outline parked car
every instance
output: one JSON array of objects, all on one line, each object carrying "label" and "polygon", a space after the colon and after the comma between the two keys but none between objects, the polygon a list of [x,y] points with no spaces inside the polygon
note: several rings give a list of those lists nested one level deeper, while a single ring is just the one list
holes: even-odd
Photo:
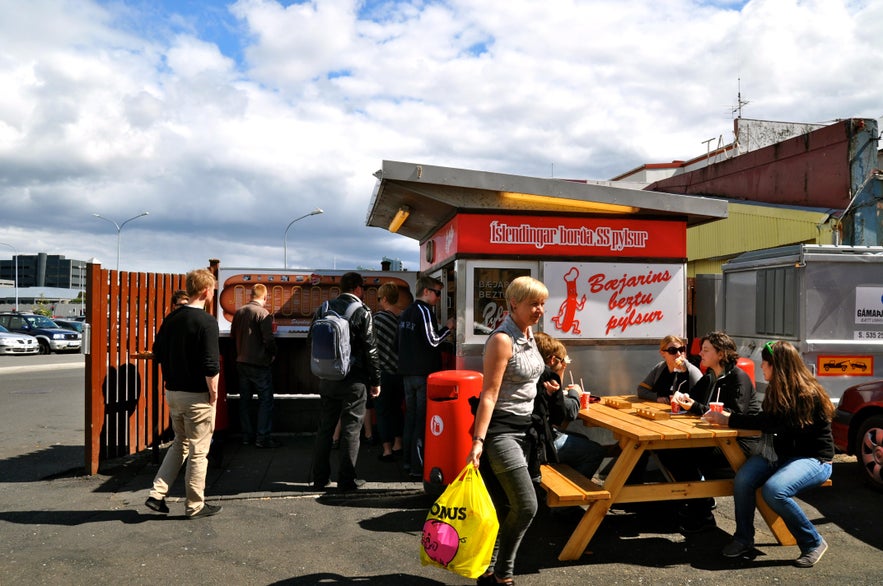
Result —
[{"label": "parked car", "polygon": [[883,491],[883,379],[846,388],[840,400],[832,426],[835,445],[842,452],[856,456],[866,482],[876,490]]},{"label": "parked car", "polygon": [[50,319],[44,316],[32,313],[10,312],[0,312],[0,324],[11,332],[26,334],[33,336],[38,339],[40,353],[45,354],[52,352],[75,352],[80,350],[82,343],[82,333],[60,328]]},{"label": "parked car", "polygon": [[0,325],[0,354],[37,354],[39,351],[39,341],[34,337],[29,335],[16,333],[11,332],[4,327]]},{"label": "parked car", "polygon": [[78,332],[82,334],[84,330],[84,322],[80,321],[71,320],[55,318],[52,318],[52,321],[62,328]]}]

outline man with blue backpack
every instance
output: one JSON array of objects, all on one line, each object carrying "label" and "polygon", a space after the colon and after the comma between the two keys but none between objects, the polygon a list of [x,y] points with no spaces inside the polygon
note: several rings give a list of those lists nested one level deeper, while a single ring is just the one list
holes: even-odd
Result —
[{"label": "man with blue backpack", "polygon": [[360,432],[365,414],[367,395],[377,397],[380,393],[381,374],[371,310],[363,303],[363,278],[356,272],[347,272],[341,278],[340,285],[342,293],[336,298],[323,303],[317,311],[310,326],[311,370],[319,379],[320,413],[311,474],[313,487],[324,490],[330,483],[332,438],[337,422],[341,421],[340,450],[337,484],[338,490],[355,490],[365,483],[357,478],[355,469],[360,445]]}]

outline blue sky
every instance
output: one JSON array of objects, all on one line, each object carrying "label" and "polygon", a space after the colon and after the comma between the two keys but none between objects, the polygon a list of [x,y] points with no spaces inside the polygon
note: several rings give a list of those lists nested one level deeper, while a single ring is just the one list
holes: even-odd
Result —
[{"label": "blue sky", "polygon": [[819,123],[852,117],[883,116],[883,45],[877,40],[883,24],[883,3],[866,0],[754,0],[747,2],[672,0],[475,0],[365,2],[325,0],[311,2],[159,0],[0,0],[0,190],[0,239],[24,253],[46,252],[114,264],[117,238],[112,226],[91,216],[95,212],[120,221],[147,210],[151,214],[125,226],[120,265],[126,270],[185,271],[217,257],[228,267],[280,267],[284,228],[291,220],[318,206],[326,211],[296,224],[288,234],[289,264],[307,268],[379,267],[381,257],[402,258],[407,268],[417,269],[417,243],[364,225],[377,170],[384,159],[520,174],[604,180],[645,163],[688,159],[704,152],[707,139],[730,141],[740,78],[746,118]]}]

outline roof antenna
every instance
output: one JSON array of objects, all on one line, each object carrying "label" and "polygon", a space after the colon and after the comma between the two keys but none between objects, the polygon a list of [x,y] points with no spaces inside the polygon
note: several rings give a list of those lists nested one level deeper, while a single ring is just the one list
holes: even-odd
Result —
[{"label": "roof antenna", "polygon": [[737,118],[742,119],[742,107],[750,103],[747,99],[743,101],[741,94],[741,77],[738,78],[737,107],[731,111],[734,114],[738,114]]}]

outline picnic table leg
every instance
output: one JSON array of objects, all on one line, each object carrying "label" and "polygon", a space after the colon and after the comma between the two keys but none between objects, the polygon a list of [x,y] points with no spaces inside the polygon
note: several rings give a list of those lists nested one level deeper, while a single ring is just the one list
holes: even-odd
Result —
[{"label": "picnic table leg", "polygon": [[[780,545],[788,546],[796,544],[796,540],[790,532],[781,517],[772,510],[762,497],[760,489],[758,489],[756,496],[756,506],[762,517]],[[746,458],[737,441],[733,438],[722,439],[719,445],[731,466],[736,472],[745,463]]]},{"label": "picnic table leg", "polygon": [[596,500],[590,504],[559,556],[560,561],[577,560],[583,555],[588,544],[594,535],[603,519],[611,507],[645,449],[645,443],[629,440],[624,445],[621,453],[604,483],[604,488],[610,492],[611,497],[607,499]]}]

